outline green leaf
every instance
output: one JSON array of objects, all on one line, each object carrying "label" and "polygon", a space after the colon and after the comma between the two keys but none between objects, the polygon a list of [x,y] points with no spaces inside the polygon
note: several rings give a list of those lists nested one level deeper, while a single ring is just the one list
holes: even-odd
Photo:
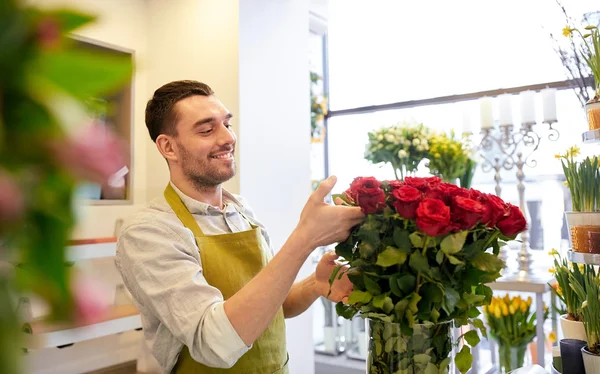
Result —
[{"label": "green leaf", "polygon": [[358,248],[361,258],[365,259],[369,259],[374,253],[375,255],[375,250],[376,246],[374,246],[370,243],[366,241],[363,241],[358,244]]},{"label": "green leaf", "polygon": [[366,288],[368,292],[369,292],[373,295],[378,295],[381,293],[381,289],[378,283],[367,276],[364,276],[363,280]]},{"label": "green leaf", "polygon": [[480,341],[480,338],[476,330],[471,330],[464,334],[464,337],[468,344],[472,347],[476,346]]},{"label": "green leaf", "polygon": [[382,252],[378,255],[376,265],[384,267],[387,267],[395,265],[400,265],[404,263],[407,258],[407,254],[393,247],[387,247],[387,249]]},{"label": "green leaf", "polygon": [[372,297],[371,293],[358,290],[355,290],[349,295],[348,300],[348,304],[355,304],[360,303],[365,304],[371,301]]},{"label": "green leaf", "polygon": [[440,373],[446,373],[451,361],[449,357],[446,357],[440,364]]},{"label": "green leaf", "polygon": [[442,303],[442,306],[446,312],[446,313],[450,315],[455,308],[460,299],[460,295],[459,294],[455,289],[451,288],[446,288],[445,291],[444,299]]},{"label": "green leaf", "polygon": [[471,294],[467,293],[463,293],[462,298],[469,304],[477,304],[485,300],[485,296],[483,295]]},{"label": "green leaf", "polygon": [[505,266],[505,262],[493,255],[489,253],[484,252],[480,252],[471,262],[474,267],[483,271],[491,273],[495,273],[501,271]]},{"label": "green leaf", "polygon": [[427,367],[425,369],[424,374],[439,374],[440,372],[437,367],[433,363],[429,362],[427,365]]},{"label": "green leaf", "polygon": [[336,305],[336,313],[340,316],[346,319],[350,319],[354,317],[358,311],[357,309],[349,305],[347,305],[339,301]]},{"label": "green leaf", "polygon": [[437,322],[440,316],[440,314],[438,310],[436,309],[432,309],[431,314],[431,318],[432,322]]},{"label": "green leaf", "polygon": [[389,283],[390,289],[394,295],[399,296],[397,297],[402,297],[403,295],[402,291],[399,286],[398,281],[400,277],[400,273],[394,273],[389,279]]},{"label": "green leaf", "polygon": [[72,31],[81,27],[96,20],[96,17],[86,14],[78,12],[71,10],[53,10],[47,15],[56,19],[60,25],[61,31],[64,34],[72,32]]},{"label": "green leaf", "polygon": [[394,308],[395,311],[399,320],[400,320],[404,317],[406,309],[408,308],[409,301],[408,299],[404,299],[396,303],[396,304]]},{"label": "green leaf", "polygon": [[397,343],[399,338],[396,335],[395,337],[391,337],[385,341],[385,352],[388,353],[392,352],[394,349]]},{"label": "green leaf", "polygon": [[443,261],[444,257],[444,252],[440,251],[438,251],[436,255],[436,262],[441,265]]},{"label": "green leaf", "polygon": [[397,283],[399,287],[402,291],[403,293],[407,294],[411,292],[415,289],[416,283],[416,277],[411,274],[406,274],[397,279]]},{"label": "green leaf", "polygon": [[[464,262],[460,260],[454,256],[450,255],[446,255],[446,256],[451,264],[454,265],[459,265],[463,264],[464,266]],[[441,253],[440,251],[439,253]]]},{"label": "green leaf", "polygon": [[408,236],[413,246],[417,248],[423,248],[424,244],[423,238],[421,236],[418,232],[414,232]]},{"label": "green leaf", "polygon": [[384,311],[384,313],[389,314],[394,308],[394,303],[392,300],[392,298],[384,294],[380,295],[378,295],[373,298],[373,306],[380,309]]},{"label": "green leaf", "polygon": [[395,244],[397,248],[403,252],[408,253],[412,252],[412,247],[411,240],[409,237],[409,232],[397,226],[393,230],[393,239]]},{"label": "green leaf", "polygon": [[475,318],[482,314],[481,313],[479,309],[476,307],[474,306],[470,308],[469,309],[467,313],[467,314],[469,318]]},{"label": "green leaf", "polygon": [[427,258],[419,251],[415,251],[410,255],[409,266],[413,269],[418,272],[422,272],[428,274],[430,273],[430,269],[429,267]]},{"label": "green leaf", "polygon": [[412,297],[409,303],[408,309],[414,314],[415,314],[418,312],[418,308],[417,306],[418,302],[423,298],[417,293],[413,293],[412,296]]},{"label": "green leaf", "polygon": [[461,231],[454,234],[448,235],[441,241],[440,246],[441,250],[448,255],[455,254],[461,251],[464,245],[467,236],[469,232],[467,231]]},{"label": "green leaf", "polygon": [[112,93],[129,81],[131,77],[133,66],[130,55],[116,55],[95,51],[65,50],[58,52],[41,55],[34,71],[34,83],[40,84],[39,89],[45,89],[48,82],[69,94],[81,99]]},{"label": "green leaf", "polygon": [[455,360],[456,366],[461,373],[465,374],[471,367],[473,359],[470,349],[467,345],[463,345],[461,350],[456,356]]},{"label": "green leaf", "polygon": [[427,354],[417,354],[415,355],[414,355],[413,359],[415,363],[420,364],[424,366],[431,360],[431,356]]},{"label": "green leaf", "polygon": [[488,338],[487,331],[487,329],[484,323],[481,319],[477,318],[478,319],[474,319],[471,321],[472,325],[478,329],[486,339]]},{"label": "green leaf", "polygon": [[361,314],[361,317],[375,319],[385,322],[391,323],[392,321],[392,317],[385,314],[380,313],[368,312],[369,313],[365,313]]}]

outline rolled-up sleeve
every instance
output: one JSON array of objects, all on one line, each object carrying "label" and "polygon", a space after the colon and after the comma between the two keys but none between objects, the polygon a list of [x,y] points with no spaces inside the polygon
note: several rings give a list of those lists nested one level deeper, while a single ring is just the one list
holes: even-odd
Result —
[{"label": "rolled-up sleeve", "polygon": [[[193,237],[191,232],[185,231],[179,234],[167,225],[158,222],[132,225],[124,229],[119,236],[116,261],[126,286],[138,303],[158,320],[157,332],[165,328],[180,342],[188,348],[194,360],[211,367],[228,368],[234,365],[240,357],[251,348],[245,345],[231,324],[224,310],[222,294],[218,289],[209,285],[203,275],[202,268]],[[166,342],[155,342],[154,346],[159,348]]]}]

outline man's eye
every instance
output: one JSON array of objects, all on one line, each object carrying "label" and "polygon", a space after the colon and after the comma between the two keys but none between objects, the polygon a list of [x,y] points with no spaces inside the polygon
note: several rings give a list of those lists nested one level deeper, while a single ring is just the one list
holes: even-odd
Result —
[{"label": "man's eye", "polygon": [[211,130],[213,129],[207,129],[209,130],[200,131],[200,134],[208,134],[213,131]]}]

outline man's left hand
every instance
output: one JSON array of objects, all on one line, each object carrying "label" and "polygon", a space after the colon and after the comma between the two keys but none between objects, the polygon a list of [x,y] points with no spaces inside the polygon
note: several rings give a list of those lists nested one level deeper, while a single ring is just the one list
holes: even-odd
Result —
[{"label": "man's left hand", "polygon": [[[339,256],[333,251],[324,254],[316,267],[315,276],[317,289],[320,295],[328,299],[333,302],[346,302],[349,295],[353,291],[353,286],[345,273],[349,267],[348,265],[342,266],[335,278],[333,283],[330,288],[329,281],[332,274],[339,265],[336,260]],[[338,279],[340,274],[344,273],[341,279]]]}]

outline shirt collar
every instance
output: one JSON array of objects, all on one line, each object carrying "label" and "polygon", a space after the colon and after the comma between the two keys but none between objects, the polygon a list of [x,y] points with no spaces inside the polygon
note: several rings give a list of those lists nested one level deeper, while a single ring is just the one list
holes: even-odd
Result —
[{"label": "shirt collar", "polygon": [[242,208],[239,200],[235,196],[224,189],[222,189],[222,194],[223,202],[225,206],[224,210],[188,196],[181,191],[174,183],[170,181],[170,184],[185,205],[192,214],[199,214],[206,215],[210,214],[236,211],[235,205],[240,209]]}]

